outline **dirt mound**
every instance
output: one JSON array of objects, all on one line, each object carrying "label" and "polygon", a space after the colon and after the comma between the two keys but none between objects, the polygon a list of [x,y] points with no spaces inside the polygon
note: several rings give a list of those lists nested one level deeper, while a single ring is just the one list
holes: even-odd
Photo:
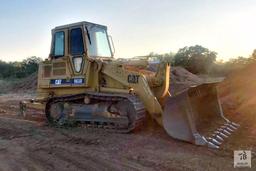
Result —
[{"label": "dirt mound", "polygon": [[9,91],[14,92],[34,92],[36,90],[37,86],[37,73],[33,73],[33,74],[25,78],[18,81],[11,86],[11,90]]},{"label": "dirt mound", "polygon": [[[200,77],[190,72],[184,68],[182,67],[176,66],[178,67],[171,67],[170,80],[170,86],[169,91],[170,89],[171,94],[175,94],[183,90],[192,86],[201,84],[203,81]],[[158,64],[150,64],[148,68],[148,70],[156,72],[158,68]]]},{"label": "dirt mound", "polygon": [[241,125],[239,134],[236,134],[235,140],[230,145],[236,146],[237,148],[242,149],[246,148],[255,151],[256,149],[255,141],[256,133],[256,113],[255,115],[256,107],[256,94],[255,90],[256,86],[256,77],[253,76],[256,70],[256,63],[254,63],[241,70],[234,72],[228,76],[226,80],[219,85],[219,93],[223,106],[224,112],[228,117],[232,117],[232,120],[235,121]]},{"label": "dirt mound", "polygon": [[246,108],[255,109],[256,109],[256,94],[255,90],[256,84],[256,77],[253,76],[253,72],[254,74],[256,70],[256,63],[254,63],[241,70],[233,72],[234,73],[230,74],[224,82],[220,84],[220,96],[226,100],[233,101],[231,102],[235,103],[236,108],[238,108],[241,110],[245,110]]},{"label": "dirt mound", "polygon": [[171,67],[170,82],[170,92],[172,93],[176,93],[185,89],[192,86],[201,84],[204,81],[201,78],[185,69],[181,67]]}]

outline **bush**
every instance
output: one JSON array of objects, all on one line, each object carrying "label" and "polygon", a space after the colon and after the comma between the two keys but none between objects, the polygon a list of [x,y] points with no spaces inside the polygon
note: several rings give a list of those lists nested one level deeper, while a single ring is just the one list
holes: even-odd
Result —
[{"label": "bush", "polygon": [[195,74],[204,74],[209,73],[210,69],[216,60],[217,56],[217,53],[208,49],[204,47],[199,45],[195,45],[195,46],[186,47],[179,49],[179,50],[174,57],[174,62],[175,66],[181,66],[185,68],[191,72]]},{"label": "bush", "polygon": [[9,62],[9,63],[2,61],[0,61],[0,78],[4,79],[7,78],[23,78],[37,71],[38,69],[38,65],[42,60],[41,58],[33,56],[26,59],[21,62]]},{"label": "bush", "polygon": [[232,58],[227,61],[216,61],[217,53],[199,45],[195,45],[195,46],[186,47],[179,49],[179,50],[175,55],[174,53],[158,54],[152,52],[148,55],[146,56],[151,57],[155,57],[161,61],[166,61],[172,64],[172,66],[181,66],[185,68],[191,72],[195,74],[207,74],[215,76],[225,76],[232,72],[243,68],[252,63],[256,63],[256,48],[253,52],[249,57],[244,57],[240,56],[235,58]]}]

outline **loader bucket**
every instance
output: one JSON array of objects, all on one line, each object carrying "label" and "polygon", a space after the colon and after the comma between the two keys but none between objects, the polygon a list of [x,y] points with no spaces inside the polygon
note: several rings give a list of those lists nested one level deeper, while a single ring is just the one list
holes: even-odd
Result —
[{"label": "loader bucket", "polygon": [[219,148],[222,142],[236,130],[239,126],[239,125],[230,121],[224,116],[221,105],[219,100],[216,86],[217,82],[213,83],[205,83],[195,87],[191,87],[185,90],[174,96],[168,97],[165,104],[163,116],[163,125],[167,133],[173,138],[193,143],[197,145],[205,145],[212,148]]}]

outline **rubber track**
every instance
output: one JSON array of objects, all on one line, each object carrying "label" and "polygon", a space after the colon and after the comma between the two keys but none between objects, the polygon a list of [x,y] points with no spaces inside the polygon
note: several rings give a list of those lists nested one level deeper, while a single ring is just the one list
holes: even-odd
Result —
[{"label": "rubber track", "polygon": [[101,128],[115,131],[116,132],[127,133],[137,128],[142,124],[145,119],[146,112],[145,108],[143,104],[137,96],[128,94],[119,94],[99,93],[82,93],[82,94],[53,97],[48,100],[46,104],[45,112],[47,119],[50,117],[50,106],[55,103],[62,102],[70,102],[83,99],[86,96],[92,99],[95,99],[101,101],[110,101],[115,102],[127,99],[128,100],[132,103],[136,112],[135,113],[135,119],[133,123],[131,124],[125,130],[124,128],[120,129],[116,126],[116,124],[112,122],[103,121],[83,121],[83,125],[84,124],[88,127],[97,128]]}]

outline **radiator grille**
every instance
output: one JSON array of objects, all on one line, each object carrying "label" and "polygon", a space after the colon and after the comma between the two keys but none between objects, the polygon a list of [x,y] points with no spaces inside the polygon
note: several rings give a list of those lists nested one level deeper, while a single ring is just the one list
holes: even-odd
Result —
[{"label": "radiator grille", "polygon": [[66,75],[66,69],[65,68],[61,68],[59,69],[54,69],[53,71],[53,75],[57,76],[62,75]]},{"label": "radiator grille", "polygon": [[66,74],[66,63],[64,62],[55,62],[57,63],[53,63],[53,76],[67,75]]},{"label": "radiator grille", "polygon": [[44,77],[51,77],[51,74],[52,66],[51,66],[47,65],[49,66],[44,66],[43,70],[44,68]]},{"label": "radiator grille", "polygon": [[53,68],[65,68],[66,67],[66,63],[64,62],[56,62],[58,63],[53,63]]}]

